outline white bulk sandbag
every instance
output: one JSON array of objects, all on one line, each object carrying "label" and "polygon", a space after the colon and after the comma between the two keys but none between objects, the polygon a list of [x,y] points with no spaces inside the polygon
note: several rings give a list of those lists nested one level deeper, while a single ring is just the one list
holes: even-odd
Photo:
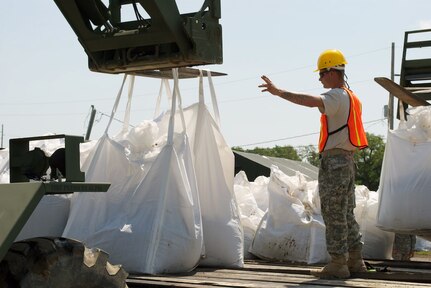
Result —
[{"label": "white bulk sandbag", "polygon": [[362,254],[364,258],[373,259],[392,259],[392,250],[394,238],[394,233],[381,230],[377,226],[378,197],[378,192],[373,191],[369,191],[367,187],[363,185],[355,186],[356,206],[354,210],[355,218],[360,226],[360,232],[362,235],[363,247]]},{"label": "white bulk sandbag", "polygon": [[250,189],[255,199],[259,209],[260,209],[265,212],[268,208],[268,189],[269,177],[262,176],[258,176],[254,181],[250,183]]},{"label": "white bulk sandbag", "polygon": [[130,197],[142,177],[143,172],[138,164],[132,163],[128,160],[125,154],[124,147],[112,139],[106,133],[99,140],[84,166],[87,182],[107,182],[111,184],[107,192],[86,192],[74,193],[71,202],[71,209],[69,218],[63,236],[80,240],[91,246],[88,242],[91,236],[105,229],[112,219],[116,219],[120,222],[118,225],[123,221],[121,211],[123,202],[126,197]]},{"label": "white bulk sandbag", "polygon": [[394,132],[407,139],[413,142],[431,142],[431,106],[418,106],[416,107],[411,107],[407,110],[408,114],[407,121],[403,119],[400,123],[400,128],[394,131]]},{"label": "white bulk sandbag", "polygon": [[98,140],[91,140],[83,143],[80,143],[80,163],[81,171],[85,171],[83,169],[84,163],[86,163],[88,157],[95,148],[97,143],[98,143]]},{"label": "white bulk sandbag", "polygon": [[428,207],[431,202],[431,195],[430,191],[431,183],[431,149],[431,141],[417,141],[402,137],[407,133],[404,129],[401,134],[396,131],[388,131],[387,139],[380,181],[379,191],[380,195],[377,219],[377,224],[384,230],[404,232],[414,234],[430,234],[431,226],[431,209]]},{"label": "white bulk sandbag", "polygon": [[[173,132],[174,128],[176,92],[180,92],[174,86],[173,106],[168,135],[168,141],[131,197],[127,206],[127,218],[124,226],[115,238],[115,244],[111,244],[113,250],[118,245],[129,249],[116,249],[123,253],[115,253],[117,262],[124,264],[127,271],[154,274],[183,272],[192,270],[197,264],[202,253],[203,241],[197,186],[191,153],[186,134],[183,133],[174,138]],[[94,236],[91,240],[95,243],[102,246],[110,245],[104,234]]]},{"label": "white bulk sandbag", "polygon": [[48,236],[55,237],[61,237],[68,219],[71,195],[44,195],[42,198],[18,235],[15,241],[19,241],[35,237],[44,237]]},{"label": "white bulk sandbag", "polygon": [[[100,196],[95,193],[81,193],[72,203],[71,214],[64,235],[84,240],[88,246],[102,248],[110,254],[111,262],[122,264],[128,272],[147,273],[151,274],[184,272],[192,270],[197,264],[202,253],[203,240],[197,187],[192,158],[185,132],[174,136],[176,96],[178,92],[178,79],[176,77],[172,105],[172,113],[166,145],[150,145],[159,135],[148,135],[144,133],[134,133],[132,138],[127,138],[129,133],[123,129],[116,141],[110,139],[106,133],[99,141],[96,148],[88,158],[87,178],[92,181],[106,181],[112,183],[109,191]],[[137,143],[146,143],[136,149],[126,151],[125,146],[132,144],[135,148]],[[121,88],[111,116],[112,121],[122,90]],[[141,151],[143,155],[140,163],[136,154]],[[131,159],[126,156],[136,153]],[[151,150],[142,152],[146,147]],[[139,141],[138,137],[147,137]],[[148,129],[154,132],[158,129]],[[173,72],[177,76],[177,69]],[[145,157],[148,153],[152,157]]]},{"label": "white bulk sandbag", "polygon": [[314,263],[327,262],[329,258],[326,250],[325,227],[321,215],[313,214],[311,209],[307,209],[301,201],[292,195],[293,191],[296,189],[295,184],[296,180],[286,175],[280,170],[276,166],[272,166],[268,188],[269,196],[269,207],[259,226],[250,250],[250,252],[262,259]]},{"label": "white bulk sandbag", "polygon": [[265,213],[258,206],[255,199],[253,194],[250,189],[251,184],[248,180],[246,175],[244,171],[239,171],[234,179],[234,190],[235,194],[238,204],[241,220],[242,226],[244,233],[244,259],[250,259],[255,258],[254,255],[249,252],[248,251],[255,236],[256,231],[259,224],[261,220]]},{"label": "white bulk sandbag", "polygon": [[[88,240],[93,234],[98,233],[104,229],[112,219],[117,219],[121,224],[121,204],[124,198],[133,193],[141,178],[143,172],[140,167],[139,163],[130,162],[126,155],[124,146],[108,136],[108,131],[118,106],[127,76],[125,75],[112,110],[110,119],[103,135],[94,145],[89,144],[85,145],[81,144],[84,148],[84,156],[80,159],[83,161],[81,170],[86,173],[86,182],[109,182],[110,186],[107,192],[90,192],[74,193],[71,202],[71,206],[69,218],[63,234],[64,237],[77,239],[89,244]],[[126,120],[131,110],[126,110]],[[119,134],[123,135],[126,125]],[[128,103],[132,100],[129,92]]]},{"label": "white bulk sandbag", "polygon": [[[199,80],[199,102],[184,110],[192,114],[191,119],[187,125],[187,129],[192,146],[198,186],[202,217],[205,251],[205,258],[201,260],[200,265],[205,266],[232,267],[243,267],[243,231],[234,192],[234,156],[232,151],[225,141],[219,129],[218,112],[213,119],[204,102],[202,71]],[[213,108],[216,103],[214,92],[211,88],[213,103]],[[210,87],[212,82],[209,73]]]},{"label": "white bulk sandbag", "polygon": [[[184,153],[188,143],[184,142],[176,145],[167,144],[160,153],[143,179],[135,189],[132,195],[127,196],[117,216],[121,221],[114,219],[87,240],[91,247],[101,247],[110,253],[112,261],[122,264],[128,272],[156,274],[161,273],[174,273],[190,271],[197,265],[201,254],[203,242],[198,206],[196,187],[189,172],[185,171],[184,164],[192,165],[190,154]],[[179,135],[175,141],[181,140]]]},{"label": "white bulk sandbag", "polygon": [[[199,78],[199,102],[184,109],[184,120],[191,147],[197,175],[198,187],[201,208],[205,251],[204,259],[199,263],[203,265],[224,267],[238,267],[242,266],[243,251],[242,232],[237,205],[234,199],[233,188],[233,176],[234,170],[230,171],[225,168],[226,157],[221,157],[218,148],[230,151],[233,160],[233,154],[224,141],[218,130],[218,125],[206,108],[203,97],[202,78]],[[161,132],[168,129],[167,115],[162,114],[156,120]],[[231,182],[231,189],[225,187],[226,181]],[[180,129],[176,126],[175,132],[179,133]],[[226,174],[230,180],[224,179]],[[208,178],[212,182],[207,182]]]}]

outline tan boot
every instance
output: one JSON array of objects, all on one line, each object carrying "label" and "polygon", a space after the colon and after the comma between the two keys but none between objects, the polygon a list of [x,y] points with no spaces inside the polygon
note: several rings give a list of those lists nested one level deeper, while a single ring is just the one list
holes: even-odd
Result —
[{"label": "tan boot", "polygon": [[343,254],[339,255],[335,254],[331,254],[331,260],[324,268],[319,271],[312,271],[311,274],[318,277],[322,279],[346,279],[350,277],[350,274],[349,270],[347,266],[347,258],[348,254]]},{"label": "tan boot", "polygon": [[349,251],[349,258],[347,264],[350,273],[360,273],[367,272],[367,269],[362,257],[362,250],[361,248]]}]

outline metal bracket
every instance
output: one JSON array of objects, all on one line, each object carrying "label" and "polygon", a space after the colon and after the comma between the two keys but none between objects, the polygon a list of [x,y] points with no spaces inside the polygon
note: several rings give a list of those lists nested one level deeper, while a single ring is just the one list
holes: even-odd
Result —
[{"label": "metal bracket", "polygon": [[80,155],[79,144],[85,142],[82,136],[59,135],[51,135],[49,136],[44,136],[24,138],[20,138],[10,139],[9,143],[10,163],[10,183],[25,182],[29,182],[29,180],[22,172],[22,164],[27,152],[29,152],[30,144],[31,141],[41,140],[58,139],[64,138],[65,144],[65,162],[66,180],[69,182],[85,182],[85,173],[80,171]]}]

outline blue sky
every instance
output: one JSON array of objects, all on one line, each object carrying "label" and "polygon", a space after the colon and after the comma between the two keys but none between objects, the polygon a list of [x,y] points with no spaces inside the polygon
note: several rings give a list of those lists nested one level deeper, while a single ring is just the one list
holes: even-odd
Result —
[{"label": "blue sky", "polygon": [[[348,61],[347,72],[350,86],[363,101],[363,118],[367,132],[386,136],[387,123],[383,118],[383,107],[388,101],[388,93],[373,81],[374,77],[390,75],[391,43],[395,42],[395,73],[399,72],[405,31],[431,28],[431,2],[427,0],[357,0],[300,0],[271,0],[267,1],[245,0],[221,0],[222,8],[223,45],[224,63],[220,65],[203,66],[202,68],[227,73],[228,76],[213,78],[219,102],[222,131],[229,145],[247,148],[286,145],[298,146],[316,144],[319,130],[319,110],[299,106],[262,92],[257,86],[261,83],[260,76],[266,74],[281,88],[313,94],[319,94],[325,91],[321,86],[315,69],[318,55],[325,49],[335,48],[342,50]],[[7,147],[9,138],[26,137],[54,133],[76,135],[85,135],[90,105],[94,105],[98,112],[91,139],[100,138],[106,126],[108,118],[102,114],[110,114],[123,76],[90,72],[87,67],[87,57],[71,28],[53,1],[30,1],[13,1],[0,11],[0,68],[0,122],[4,128],[3,146]],[[132,106],[131,125],[152,118],[160,83],[158,79],[137,78]],[[197,101],[197,79],[180,81],[184,104],[188,105]],[[177,1],[180,12],[191,12],[199,9],[203,1]],[[115,117],[122,119],[124,110],[126,94]],[[119,123],[111,127],[110,134],[116,134],[120,128]]]}]

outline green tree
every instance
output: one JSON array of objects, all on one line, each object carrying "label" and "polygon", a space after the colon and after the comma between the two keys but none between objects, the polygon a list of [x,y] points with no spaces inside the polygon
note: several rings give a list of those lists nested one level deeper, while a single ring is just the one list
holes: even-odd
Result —
[{"label": "green tree", "polygon": [[[377,191],[379,184],[384,152],[385,144],[382,136],[378,136],[367,132],[368,143],[370,145],[366,148],[355,153],[355,160],[357,164],[356,184],[365,186],[372,191]],[[251,149],[244,149],[240,147],[232,147],[233,150],[280,158],[285,158],[293,160],[307,162],[317,167],[320,165],[319,154],[316,147],[312,144],[307,146],[302,146],[295,149],[291,146],[276,146],[272,148],[264,148],[258,147]]]},{"label": "green tree", "polygon": [[307,146],[302,146],[297,148],[297,150],[299,157],[303,160],[301,161],[307,162],[314,166],[319,167],[320,163],[319,154],[316,148],[317,147],[313,145],[309,145]]},{"label": "green tree", "polygon": [[379,186],[380,176],[385,148],[385,144],[382,136],[375,135],[367,132],[368,147],[355,153],[355,160],[357,164],[356,183],[360,185],[365,185],[371,191],[377,191]]},{"label": "green tree", "polygon": [[291,146],[276,146],[271,148],[266,148],[256,147],[252,149],[244,149],[240,147],[232,147],[233,150],[256,154],[260,155],[273,157],[284,158],[298,161],[302,161],[298,154],[296,150]]}]

